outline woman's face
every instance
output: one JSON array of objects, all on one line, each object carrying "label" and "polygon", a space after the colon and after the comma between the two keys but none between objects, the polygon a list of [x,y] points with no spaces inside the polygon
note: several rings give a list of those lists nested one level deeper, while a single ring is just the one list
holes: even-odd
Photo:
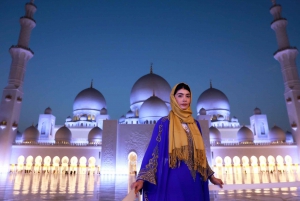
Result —
[{"label": "woman's face", "polygon": [[180,89],[180,91],[179,89],[175,95],[175,98],[177,103],[182,110],[186,110],[190,105],[191,101],[191,95],[189,91],[185,89]]}]

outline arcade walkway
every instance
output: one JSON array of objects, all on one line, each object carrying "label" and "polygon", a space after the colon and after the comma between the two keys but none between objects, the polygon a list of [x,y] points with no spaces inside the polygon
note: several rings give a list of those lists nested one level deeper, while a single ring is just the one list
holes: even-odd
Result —
[{"label": "arcade walkway", "polygon": [[[49,201],[53,200],[58,201],[62,200],[73,201],[99,201],[119,201],[126,196],[128,185],[128,181],[135,179],[124,175],[113,176],[109,175],[68,175],[27,173],[11,173],[9,174],[0,174],[0,201]],[[263,179],[263,175],[259,176],[260,180],[256,181],[252,179],[250,183],[246,183],[244,179],[242,183],[235,183],[237,180],[231,180],[228,175],[221,179],[230,183],[224,186],[226,190],[220,190],[215,186],[211,186],[211,200],[218,201],[273,201],[300,201],[300,182],[299,175],[295,174],[290,175],[290,177],[296,177],[293,182],[289,182],[286,174],[275,175],[276,178],[281,179],[270,183],[263,183],[268,181]],[[259,189],[242,190],[243,187],[251,188],[255,188],[256,185]],[[253,175],[249,175],[248,178],[254,178]],[[270,175],[265,176],[268,178],[274,177]]]}]

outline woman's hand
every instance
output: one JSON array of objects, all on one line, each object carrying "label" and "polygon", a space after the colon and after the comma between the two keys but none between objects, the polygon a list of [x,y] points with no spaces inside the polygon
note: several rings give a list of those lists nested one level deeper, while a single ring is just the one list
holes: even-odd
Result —
[{"label": "woman's hand", "polygon": [[135,189],[135,194],[136,194],[142,189],[144,181],[143,180],[139,180],[131,184],[131,189]]},{"label": "woman's hand", "polygon": [[212,175],[209,179],[212,184],[217,185],[221,188],[222,188],[224,183],[223,182],[221,179],[217,178]]}]

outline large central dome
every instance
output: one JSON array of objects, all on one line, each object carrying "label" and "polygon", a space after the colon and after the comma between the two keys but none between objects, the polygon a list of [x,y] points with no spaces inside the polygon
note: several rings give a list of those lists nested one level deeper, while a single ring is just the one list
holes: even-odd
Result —
[{"label": "large central dome", "polygon": [[199,97],[197,103],[197,112],[199,112],[201,108],[203,108],[209,113],[210,111],[217,110],[224,110],[230,112],[230,108],[229,101],[226,95],[221,91],[212,87],[210,87],[210,88],[204,91]]},{"label": "large central dome", "polygon": [[144,101],[151,97],[155,92],[155,96],[159,98],[163,101],[169,106],[169,97],[171,90],[171,88],[167,81],[159,75],[152,73],[152,69],[150,73],[143,76],[136,81],[131,90],[130,99],[130,107],[132,111],[136,111],[140,108]]},{"label": "large central dome", "polygon": [[103,108],[106,108],[106,102],[104,96],[99,91],[95,89],[91,86],[90,88],[87,88],[81,91],[76,97],[74,101],[73,107],[73,111],[80,110],[95,110],[99,111]]}]

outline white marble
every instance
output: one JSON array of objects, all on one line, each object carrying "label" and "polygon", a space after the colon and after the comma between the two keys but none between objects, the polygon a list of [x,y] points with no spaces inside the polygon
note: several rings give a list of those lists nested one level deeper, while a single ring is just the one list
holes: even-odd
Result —
[{"label": "white marble", "polygon": [[[58,174],[36,173],[11,173],[7,174],[0,174],[0,200],[20,200],[24,201],[28,200],[32,201],[43,200],[75,200],[94,201],[98,200],[103,201],[119,201],[124,198],[128,191],[128,184],[134,181],[134,176],[120,175],[74,175]],[[260,173],[256,175],[252,174],[240,175],[238,176],[243,179],[243,183],[239,182],[236,175],[222,175],[225,185],[225,190],[221,190],[215,186],[210,186],[211,201],[223,201],[228,200],[233,201],[256,200],[260,201],[269,200],[293,201],[300,200],[300,174],[275,173],[271,174],[265,173]],[[236,187],[234,190],[226,190],[226,186]],[[280,188],[268,187],[275,184],[280,184]],[[295,187],[288,187],[291,183]],[[236,177],[233,180],[229,177]],[[242,189],[244,187],[250,190]]]}]

